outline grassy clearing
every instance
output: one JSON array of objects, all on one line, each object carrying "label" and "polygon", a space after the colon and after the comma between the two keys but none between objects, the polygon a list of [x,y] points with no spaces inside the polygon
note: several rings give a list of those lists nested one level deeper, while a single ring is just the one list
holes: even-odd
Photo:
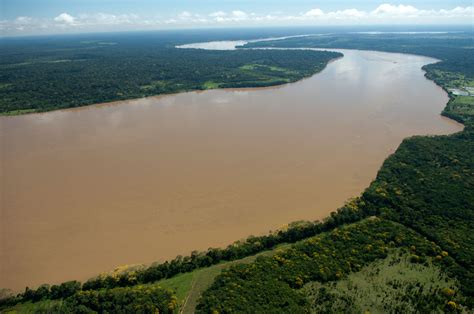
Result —
[{"label": "grassy clearing", "polygon": [[18,313],[52,313],[64,302],[61,300],[46,300],[38,302],[32,303],[33,302],[20,303],[12,307],[2,311],[1,313],[9,314]]},{"label": "grassy clearing", "polygon": [[168,82],[161,80],[156,80],[154,81],[153,81],[148,84],[140,86],[140,89],[146,91],[150,91],[158,89],[162,89],[166,87],[168,83]]},{"label": "grassy clearing", "polygon": [[193,313],[195,308],[202,293],[204,291],[212,284],[216,276],[217,276],[224,270],[234,265],[250,263],[260,256],[270,256],[276,253],[277,249],[281,249],[290,246],[285,244],[279,246],[273,250],[267,251],[235,261],[223,263],[206,268],[196,270],[189,273],[184,273],[177,276],[159,281],[155,285],[156,285],[173,290],[176,294],[178,301],[179,313]]},{"label": "grassy clearing", "polygon": [[[434,69],[429,66],[425,68],[427,72],[426,76],[448,90],[451,89],[458,89],[467,92],[467,89],[474,87],[474,80],[461,73],[455,72],[443,71],[438,69]],[[443,111],[443,115],[450,117],[460,122],[469,123],[474,117],[474,96],[465,96],[450,94],[450,100]]]},{"label": "grassy clearing", "polygon": [[447,88],[458,88],[466,86],[474,86],[474,81],[466,77],[463,73],[444,71],[437,69],[429,69],[429,78],[441,83]]},{"label": "grassy clearing", "polygon": [[455,120],[468,122],[474,118],[474,96],[452,96],[451,100],[448,103],[446,107],[442,112],[449,117],[454,117],[452,118],[460,117]]},{"label": "grassy clearing", "polygon": [[452,102],[452,105],[457,106],[461,106],[463,107],[470,106],[469,110],[471,111],[464,114],[472,114],[472,112],[474,108],[474,97],[470,96],[456,96]]},{"label": "grassy clearing", "polygon": [[[373,262],[358,272],[349,274],[345,279],[339,281],[326,283],[312,282],[307,284],[303,289],[311,305],[311,313],[332,312],[343,312],[349,308],[354,312],[363,313],[385,313],[393,311],[400,313],[411,313],[418,309],[424,309],[431,311],[429,305],[433,303],[433,299],[438,299],[443,303],[446,296],[458,295],[458,283],[445,275],[438,266],[432,264],[429,260],[423,264],[411,263],[411,255],[400,250],[395,250],[385,259]],[[456,302],[447,304],[447,311],[451,307],[463,310]]]},{"label": "grassy clearing", "polygon": [[[215,311],[228,313],[237,312],[247,312],[249,308],[254,312],[274,313],[278,312],[293,313],[302,313],[311,309],[311,303],[302,289],[307,284],[316,282],[327,285],[361,271],[375,262],[383,260],[398,248],[410,254],[403,267],[408,268],[413,267],[407,263],[414,263],[428,267],[434,259],[433,263],[440,267],[457,267],[453,259],[433,242],[429,241],[414,231],[398,223],[375,217],[371,217],[362,221],[341,227],[298,242],[278,252],[270,257],[261,257],[250,263],[236,265],[221,273],[203,294],[195,310],[200,313],[207,313]],[[401,272],[397,269],[387,273],[386,278],[393,278],[395,273],[407,278],[414,277],[412,285],[404,286],[412,281],[402,282],[395,280],[390,283],[400,292],[386,310],[393,310],[397,313],[406,313],[404,303],[407,299],[413,305],[412,309],[422,313],[427,313],[443,311],[452,304],[457,308],[458,304],[464,304],[465,297],[461,293],[457,293],[457,284],[447,279],[450,274],[444,275],[433,265],[425,275],[421,272],[424,268],[414,264],[412,272]],[[316,310],[331,313],[345,312],[353,307],[355,301],[346,296],[339,297],[323,290],[314,304],[321,304],[327,300],[327,304]],[[442,283],[439,288],[424,283],[431,281]],[[344,301],[339,308],[333,309],[331,304],[337,304],[340,298]],[[442,288],[450,288],[449,293],[444,295]],[[385,269],[378,269],[376,273],[382,273]],[[423,292],[419,287],[427,288]],[[370,282],[364,286],[371,286]],[[362,299],[368,296],[363,294]]]},{"label": "grassy clearing", "polygon": [[246,71],[254,71],[258,72],[263,71],[268,71],[268,70],[276,72],[281,72],[289,74],[294,74],[298,72],[294,71],[280,67],[276,66],[272,66],[257,64],[247,64],[242,66],[241,65],[240,69]]},{"label": "grassy clearing", "polygon": [[205,89],[214,89],[219,88],[221,84],[217,82],[212,81],[208,81],[202,84],[204,90]]}]

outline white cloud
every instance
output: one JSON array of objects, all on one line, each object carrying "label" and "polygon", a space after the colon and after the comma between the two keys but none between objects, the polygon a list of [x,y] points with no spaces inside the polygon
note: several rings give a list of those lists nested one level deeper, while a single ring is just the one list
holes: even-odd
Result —
[{"label": "white cloud", "polygon": [[211,17],[215,17],[213,18],[220,17],[224,17],[228,14],[222,11],[217,11],[215,12],[214,12],[208,15]]},{"label": "white cloud", "polygon": [[356,9],[347,9],[343,10],[339,10],[334,12],[330,12],[326,15],[330,18],[342,19],[344,18],[351,19],[358,18],[362,18],[367,16],[367,13],[363,11],[360,11]]},{"label": "white cloud", "polygon": [[61,14],[54,18],[54,21],[61,23],[68,24],[74,24],[75,18],[67,13],[61,13]]},{"label": "white cloud", "polygon": [[239,19],[246,19],[248,15],[244,12],[239,10],[234,10],[236,11],[232,11],[232,16]]},{"label": "white cloud", "polygon": [[257,21],[258,16],[254,13],[249,14],[243,11],[239,10],[234,10],[234,11],[227,13],[222,11],[218,11],[210,14],[209,16],[214,18],[213,19],[212,21],[219,23],[231,23],[247,21]]},{"label": "white cloud", "polygon": [[235,26],[244,25],[252,26],[267,25],[316,25],[359,24],[388,24],[392,23],[421,24],[442,24],[457,23],[472,24],[474,13],[474,6],[458,7],[437,10],[431,9],[420,9],[408,4],[397,4],[383,3],[371,10],[359,10],[355,8],[350,8],[326,12],[317,7],[298,14],[289,14],[281,11],[264,13],[251,13],[236,9],[229,11],[217,11],[198,14],[187,10],[173,16],[158,17],[148,16],[144,17],[133,14],[120,14],[100,13],[71,15],[65,12],[53,18],[39,18],[24,16],[20,16],[12,20],[0,20],[0,26],[3,34],[22,34],[39,32],[50,33],[58,32],[119,30],[152,29],[175,27],[183,27],[223,25]]},{"label": "white cloud", "polygon": [[385,3],[380,5],[374,10],[373,9],[372,14],[377,15],[388,15],[392,16],[405,15],[411,15],[416,14],[420,11],[414,7],[410,5],[402,5],[404,4],[397,5],[393,5]]},{"label": "white cloud", "polygon": [[304,16],[309,17],[320,17],[324,16],[324,12],[320,9],[319,8],[315,8],[308,11],[304,14]]},{"label": "white cloud", "polygon": [[33,18],[25,16],[20,16],[16,18],[15,21],[16,24],[29,24],[33,22]]},{"label": "white cloud", "polygon": [[94,14],[83,14],[79,15],[76,19],[76,24],[81,26],[88,25],[119,25],[134,24],[146,21],[141,19],[138,15],[132,14],[126,14],[118,15],[103,13],[98,13]]},{"label": "white cloud", "polygon": [[192,17],[192,14],[191,13],[187,11],[184,11],[182,12],[177,16],[181,19],[188,19]]}]

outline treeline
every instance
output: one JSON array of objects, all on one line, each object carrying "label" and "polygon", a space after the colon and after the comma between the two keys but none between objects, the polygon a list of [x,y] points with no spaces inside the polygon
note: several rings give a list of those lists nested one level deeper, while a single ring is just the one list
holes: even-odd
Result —
[{"label": "treeline", "polygon": [[462,284],[462,291],[468,298],[468,304],[474,307],[474,233],[474,170],[474,132],[470,128],[464,131],[450,136],[422,137],[415,137],[404,140],[396,152],[385,161],[375,180],[362,196],[365,202],[366,209],[379,211],[380,216],[398,222],[415,230],[438,244],[454,258],[462,267],[456,270],[454,274]]},{"label": "treeline", "polygon": [[73,295],[77,292],[81,290],[81,283],[77,281],[70,281],[59,284],[61,285],[52,285],[44,284],[36,289],[30,289],[28,286],[23,293],[0,300],[0,311],[2,307],[15,305],[15,304],[29,301],[33,302],[37,302],[45,300],[52,300],[65,299]]},{"label": "treeline", "polygon": [[[466,106],[454,113],[448,105],[443,114],[455,117],[459,121],[466,124],[465,131],[449,136],[423,137],[415,137],[405,140],[393,155],[386,160],[376,179],[359,199],[357,206],[361,213],[371,213],[389,220],[401,223],[408,228],[417,232],[442,248],[444,254],[435,256],[435,261],[444,260],[450,256],[449,263],[439,263],[440,268],[451,277],[459,280],[461,301],[450,300],[437,292],[429,298],[419,298],[419,311],[461,311],[458,302],[471,309],[474,305],[474,238],[472,232],[474,228],[474,132],[472,121],[472,106]],[[453,42],[421,38],[410,39],[411,45],[403,44],[393,35],[393,46],[388,45],[381,36],[363,36],[370,40],[371,45],[364,45],[357,36],[344,40],[340,35],[318,37],[309,41],[319,47],[327,47],[368,49],[415,53],[441,58],[442,62],[425,67],[429,79],[436,70],[453,72],[455,77],[472,80],[473,67],[472,58],[467,57],[467,51],[462,43],[467,39],[454,38]],[[205,313],[217,308],[225,312],[242,306],[248,299],[259,305],[264,312],[267,305],[271,310],[284,305],[295,306],[291,311],[297,311],[299,305],[292,303],[286,303],[286,297],[305,303],[301,296],[290,290],[292,284],[289,280],[284,286],[274,283],[253,289],[251,285],[258,285],[255,281],[247,273],[258,266],[250,265],[243,270],[236,268],[232,270],[230,278],[219,277],[215,283],[204,295],[199,307]],[[304,37],[269,43],[274,46],[298,47],[297,42],[302,46],[308,46],[308,40]],[[275,272],[282,279],[281,269],[265,265],[270,271],[261,277],[258,281],[273,280]],[[297,265],[308,257],[300,256],[290,262],[292,268],[286,271],[292,274],[302,270]],[[449,78],[444,77],[435,81],[445,88],[454,83]],[[265,305],[260,305],[256,299],[252,299],[255,294],[269,302]],[[423,261],[424,257],[417,254],[411,258],[415,262]],[[313,281],[326,282],[328,278],[320,277],[312,277]],[[342,260],[347,262],[347,257],[331,259],[331,263]],[[433,45],[445,45],[434,49],[426,44],[431,41]],[[272,292],[272,286],[277,286],[279,291]],[[337,280],[333,271],[331,280]],[[236,287],[233,283],[240,285],[245,288]],[[451,102],[455,97],[451,95]]]},{"label": "treeline", "polygon": [[474,124],[474,97],[470,97],[471,101],[460,108],[456,101],[458,97],[448,92],[448,88],[470,86],[474,81],[474,65],[471,46],[474,35],[473,30],[461,32],[421,34],[343,34],[345,33],[292,38],[281,40],[249,43],[243,47],[249,48],[262,47],[291,48],[305,47],[328,48],[361,49],[422,55],[439,59],[442,61],[426,65],[422,68],[426,71],[426,77],[434,81],[449,93],[450,100],[442,114],[461,123],[465,123],[467,127]]},{"label": "treeline", "polygon": [[[151,313],[173,313],[177,307],[177,299],[174,292],[160,287],[156,285],[139,285],[132,287],[108,289],[104,289],[97,291],[80,291],[76,289],[73,294],[70,290],[60,298],[54,298],[55,301],[50,302],[46,308],[39,306],[38,311],[43,310],[48,313]],[[35,291],[27,290],[25,294],[31,295],[31,301],[44,301],[52,296],[54,286],[50,289],[45,284]],[[0,310],[8,306],[10,307],[19,304],[11,302],[9,305],[4,303]],[[77,282],[74,282],[74,288],[77,288]]]},{"label": "treeline", "polygon": [[231,261],[240,259],[267,250],[274,248],[276,245],[284,243],[292,243],[306,238],[332,229],[343,224],[355,222],[371,214],[370,212],[363,212],[358,210],[356,205],[357,199],[332,214],[322,222],[311,222],[297,223],[290,225],[288,229],[262,236],[257,237],[253,236],[230,245],[223,249],[216,248],[212,248],[205,252],[194,252],[189,256],[183,257],[179,256],[173,260],[158,264],[153,265],[145,269],[128,272],[118,275],[99,276],[89,280],[83,284],[82,290],[95,290],[99,289],[150,283],[163,279],[172,277],[178,274],[192,271],[199,268],[217,264],[224,261]]},{"label": "treeline", "polygon": [[444,71],[463,73],[468,77],[474,78],[474,63],[472,60],[472,40],[474,33],[472,30],[463,32],[422,34],[397,34],[393,33],[377,34],[357,34],[351,33],[327,34],[314,36],[290,38],[281,40],[249,43],[243,47],[249,48],[260,47],[296,48],[301,47],[357,49],[362,50],[372,50],[413,54],[428,56],[444,61],[433,65],[431,67]]},{"label": "treeline", "polygon": [[173,313],[177,306],[177,301],[176,297],[172,291],[155,286],[143,286],[139,285],[128,288],[120,288],[108,289],[97,291],[81,291],[68,298],[62,305],[63,312],[68,312],[85,313],[89,312],[104,313]]},{"label": "treeline", "polygon": [[[58,37],[51,44],[55,49],[39,41],[27,39],[8,42],[6,50],[0,53],[0,114],[12,114],[35,111],[44,111],[163,94],[206,89],[210,86],[227,87],[257,87],[281,84],[298,80],[322,70],[329,60],[340,57],[340,53],[305,51],[274,51],[252,50],[218,51],[187,49],[177,49],[155,40],[153,33],[138,35],[126,34],[111,34],[110,39],[92,40]],[[241,67],[254,64],[263,66],[245,70]],[[285,70],[272,70],[272,67]],[[25,42],[30,44],[26,49]]]},{"label": "treeline", "polygon": [[107,274],[98,276],[89,280],[82,284],[76,281],[72,281],[52,286],[45,284],[35,289],[27,287],[23,293],[0,300],[0,309],[20,303],[31,301],[35,302],[46,300],[64,299],[78,292],[105,289],[111,289],[119,287],[131,287],[141,284],[149,284],[163,279],[170,278],[178,274],[192,271],[196,269],[217,264],[221,262],[237,260],[272,248],[283,243],[292,243],[333,229],[342,225],[358,221],[376,212],[358,210],[360,199],[354,199],[322,221],[291,223],[286,230],[281,230],[262,236],[251,236],[245,240],[236,242],[222,249],[218,248],[211,248],[205,252],[193,252],[188,256],[179,256],[172,260],[161,263],[156,263],[144,269],[125,271],[119,274]]},{"label": "treeline", "polygon": [[[206,252],[193,252],[190,256],[177,258],[168,262],[153,265],[147,268],[117,275],[105,275],[89,280],[80,288],[84,291],[128,287],[140,284],[150,283],[182,273],[226,261],[236,260],[272,248],[281,243],[292,243],[333,229],[339,226],[358,221],[368,216],[377,215],[409,226],[440,245],[450,256],[455,258],[461,266],[446,270],[461,281],[463,294],[467,296],[466,305],[472,304],[472,280],[473,243],[472,232],[473,228],[474,180],[473,132],[466,131],[450,136],[416,137],[405,140],[394,154],[386,160],[376,179],[361,197],[350,202],[321,222],[291,224],[287,230],[282,230],[263,236],[249,238],[222,249],[210,249]],[[10,305],[20,302],[55,299],[59,294],[52,291],[62,291],[65,296],[79,290],[76,281],[59,285],[60,289],[46,286],[42,286],[35,290],[28,289],[18,296],[4,301],[4,305]]]},{"label": "treeline", "polygon": [[[474,304],[474,237],[472,232],[474,225],[474,131],[467,127],[463,132],[447,136],[415,137],[404,140],[396,152],[385,161],[375,180],[356,202],[352,203],[352,208],[357,208],[360,216],[373,215],[383,218],[384,224],[394,220],[397,231],[392,235],[413,235],[410,241],[404,243],[401,247],[409,247],[412,255],[411,260],[417,263],[426,261],[426,256],[430,256],[449,277],[457,279],[460,284],[459,299],[451,300],[438,291],[432,297],[420,299],[417,303],[420,311],[461,311],[460,302],[465,308],[472,308]],[[223,312],[239,311],[249,307],[257,311],[270,312],[280,307],[291,312],[301,312],[306,305],[303,297],[295,292],[295,288],[309,281],[327,282],[329,280],[337,280],[348,271],[358,271],[358,267],[347,268],[347,263],[352,264],[353,256],[338,255],[348,247],[356,244],[350,241],[377,241],[387,235],[376,235],[380,227],[369,220],[367,234],[347,235],[343,240],[332,235],[335,231],[326,236],[333,241],[340,241],[341,246],[333,250],[320,247],[305,255],[299,254],[292,258],[285,257],[287,264],[276,265],[269,259],[263,259],[246,266],[237,266],[217,279],[213,285],[203,296],[199,308],[203,312],[211,312],[217,310]],[[312,273],[311,267],[320,267],[313,261],[322,254],[328,258],[323,262],[331,266],[320,275]],[[362,265],[371,260],[373,252],[352,247],[361,260],[357,264]],[[389,238],[389,246],[384,239],[383,247],[394,247],[392,242],[397,243],[397,239]],[[428,238],[415,245],[411,240]],[[347,230],[361,223],[347,226]],[[308,263],[307,269],[300,263]],[[261,304],[258,300],[266,300],[265,304]],[[292,249],[300,248],[297,244]]]},{"label": "treeline", "polygon": [[[411,254],[413,263],[426,263],[429,257],[442,257],[434,260],[444,267],[456,268],[457,266],[452,258],[445,256],[437,245],[425,239],[412,230],[397,223],[377,218],[370,218],[364,221],[352,224],[297,243],[286,249],[278,251],[272,256],[259,257],[255,262],[233,266],[218,276],[210,288],[204,292],[196,310],[200,313],[230,313],[239,312],[272,313],[280,312],[289,313],[303,313],[309,311],[309,303],[304,294],[297,291],[307,283],[317,281],[322,283],[341,279],[349,273],[356,271],[376,260],[385,258],[394,248],[400,248]],[[458,304],[463,301],[459,294],[441,296],[439,300],[434,297],[431,303],[422,308],[431,311],[441,311],[448,310],[448,301]],[[421,309],[414,308],[415,313]]]}]

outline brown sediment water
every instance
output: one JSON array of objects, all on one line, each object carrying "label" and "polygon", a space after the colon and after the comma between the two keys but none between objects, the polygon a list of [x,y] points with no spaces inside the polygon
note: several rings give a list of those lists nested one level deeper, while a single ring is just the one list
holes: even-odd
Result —
[{"label": "brown sediment water", "polygon": [[126,101],[106,106],[96,106],[38,114],[0,118],[1,156],[0,287],[15,289],[74,279],[82,280],[118,265],[161,261],[198,250],[222,246],[252,234],[262,234],[295,220],[313,220],[323,218],[350,198],[359,195],[375,176],[384,159],[397,148],[403,138],[413,135],[446,134],[461,130],[462,126],[439,115],[448,100],[446,92],[424,77],[421,66],[435,61],[426,57],[365,51],[343,51],[345,57],[331,63],[319,75],[277,88],[204,91]]}]

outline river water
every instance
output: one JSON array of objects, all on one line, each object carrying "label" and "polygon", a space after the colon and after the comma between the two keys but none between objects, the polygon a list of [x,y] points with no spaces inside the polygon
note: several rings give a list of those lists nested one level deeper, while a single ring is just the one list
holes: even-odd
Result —
[{"label": "river water", "polygon": [[313,220],[323,218],[350,198],[359,195],[375,176],[384,159],[408,136],[422,134],[445,134],[462,130],[460,125],[439,115],[448,99],[445,92],[423,76],[421,66],[436,60],[418,56],[365,51],[342,50],[344,57],[331,63],[319,74],[295,83],[273,88],[214,90],[148,98],[46,113],[0,118],[2,188],[0,234],[0,286],[14,289],[74,279],[84,279],[123,264],[149,263],[212,247],[223,246],[252,234],[263,234],[296,220]]}]

